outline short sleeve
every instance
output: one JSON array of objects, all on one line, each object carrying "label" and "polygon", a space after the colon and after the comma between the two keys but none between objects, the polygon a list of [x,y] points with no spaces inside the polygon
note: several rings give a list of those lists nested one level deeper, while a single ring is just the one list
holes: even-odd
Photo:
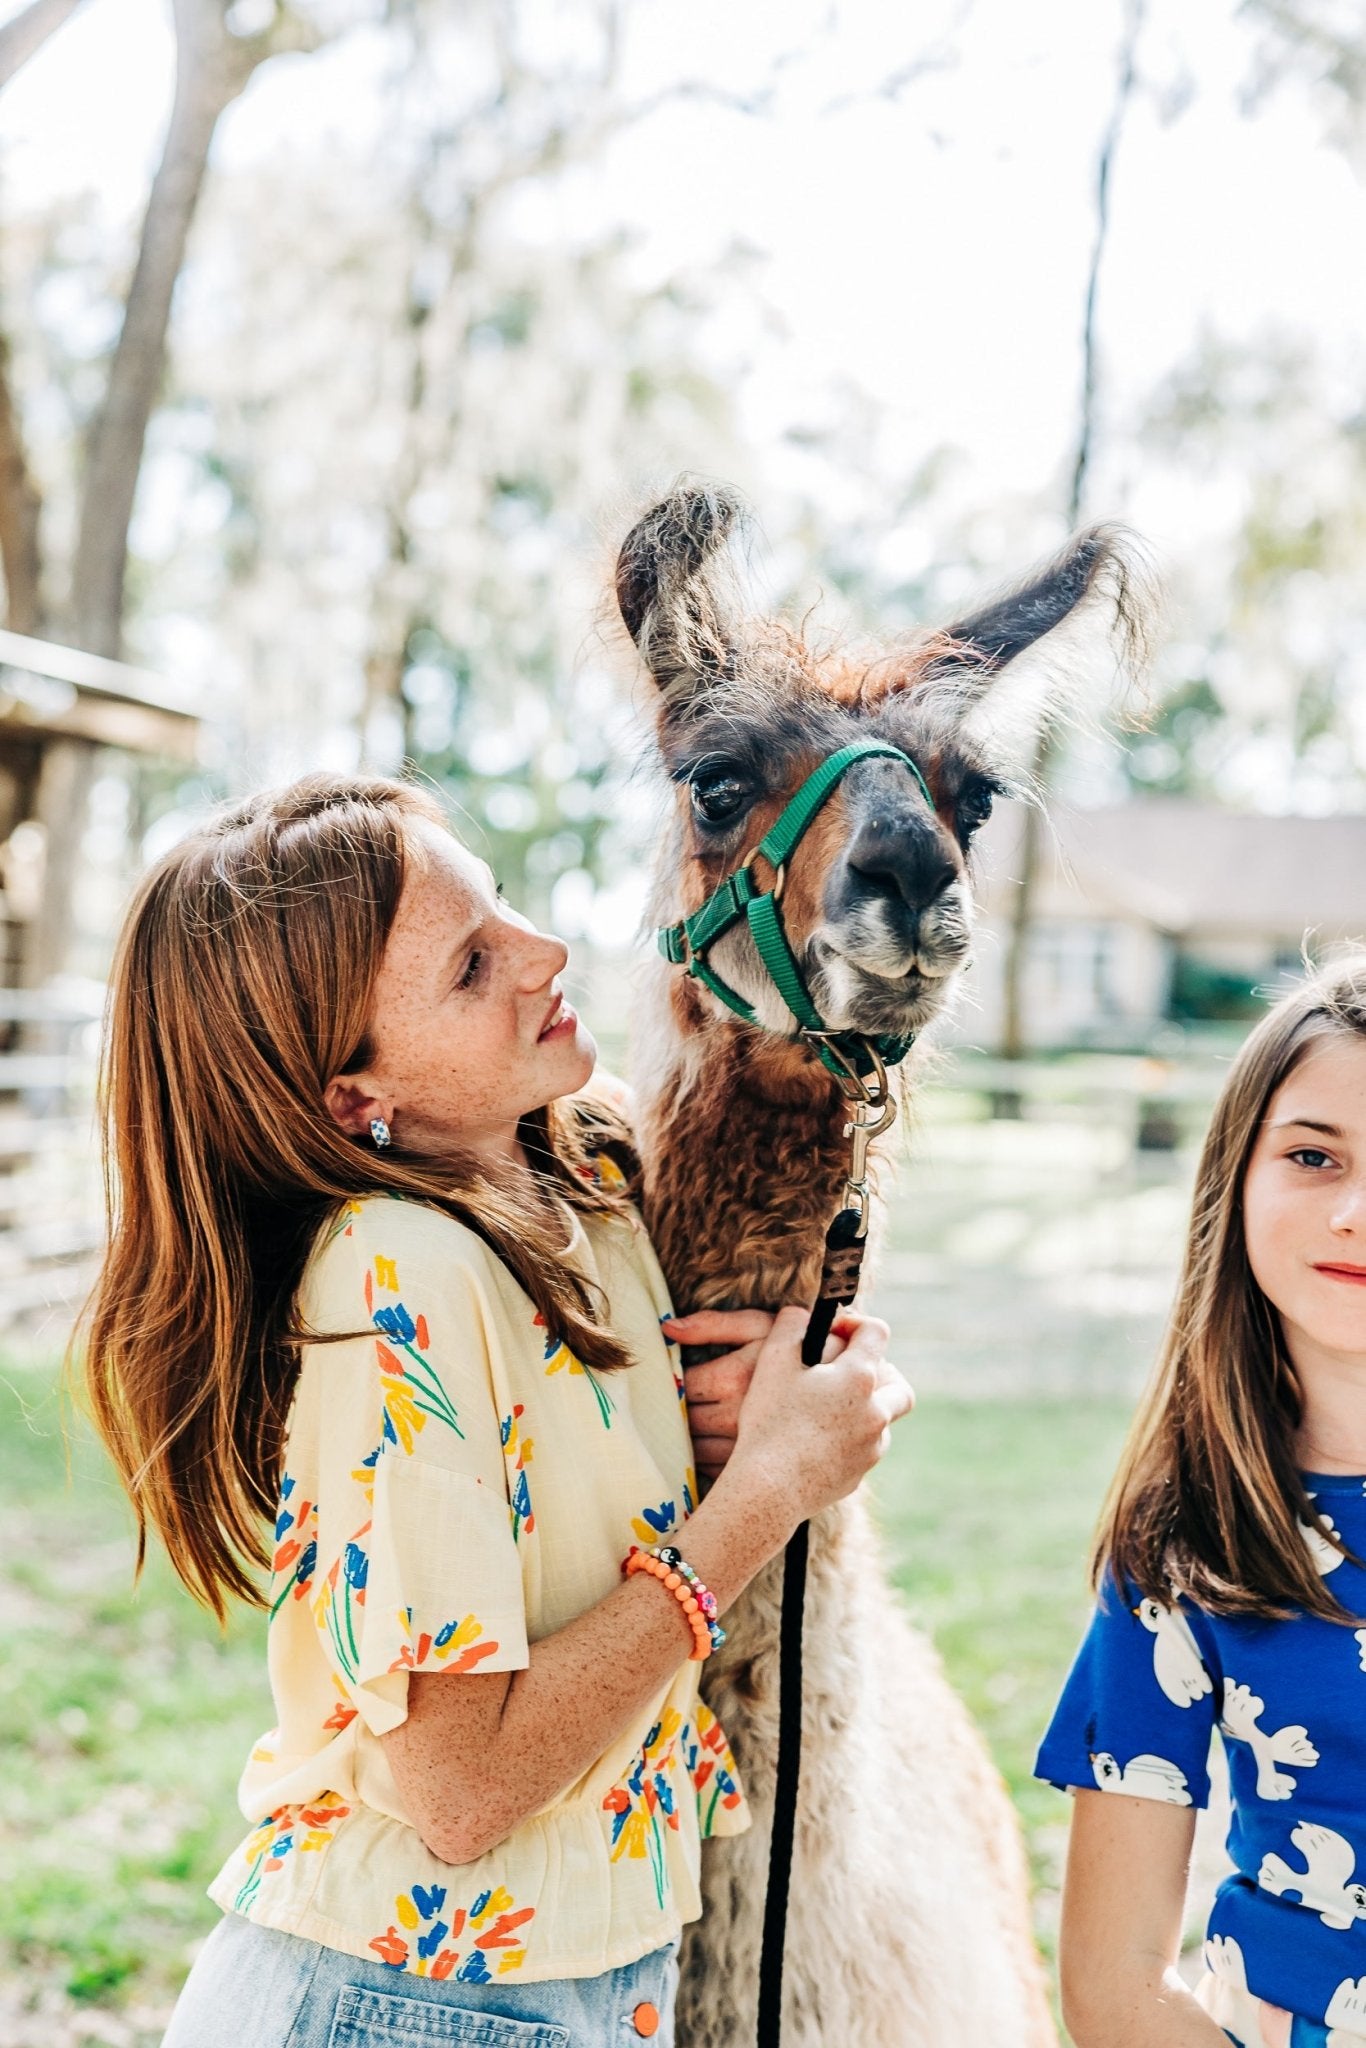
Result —
[{"label": "short sleeve", "polygon": [[516,1670],[530,1662],[521,1561],[513,1533],[481,1269],[486,1250],[454,1221],[414,1204],[374,1200],[354,1207],[324,1255],[317,1292],[331,1329],[373,1329],[373,1335],[310,1350],[319,1444],[319,1558],[313,1614],[333,1671],[366,1725],[379,1736],[405,1720],[409,1674]]},{"label": "short sleeve", "polygon": [[1166,1605],[1108,1578],[1037,1757],[1035,1775],[1062,1788],[1096,1788],[1170,1804],[1203,1807],[1209,1800],[1208,1756],[1216,1719],[1211,1649],[1199,1639],[1202,1618],[1181,1601]]}]

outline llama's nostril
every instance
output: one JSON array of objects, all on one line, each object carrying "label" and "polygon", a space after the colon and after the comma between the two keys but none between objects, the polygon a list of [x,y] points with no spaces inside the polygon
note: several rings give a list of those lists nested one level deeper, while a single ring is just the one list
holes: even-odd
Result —
[{"label": "llama's nostril", "polygon": [[848,869],[859,893],[902,904],[916,914],[926,909],[957,879],[954,866],[937,847],[908,847],[886,844],[861,848],[856,844],[848,851]]}]

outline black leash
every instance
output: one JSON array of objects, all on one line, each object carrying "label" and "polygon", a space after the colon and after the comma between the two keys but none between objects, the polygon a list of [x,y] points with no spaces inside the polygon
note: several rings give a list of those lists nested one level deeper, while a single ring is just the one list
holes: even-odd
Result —
[{"label": "black leash", "polygon": [[[785,1935],[800,1779],[803,1686],[802,1643],[810,1525],[803,1521],[785,1548],[779,1651],[779,1725],[769,1863],[759,1978],[756,2048],[780,2048]],[[854,1198],[838,1211],[827,1230],[820,1288],[802,1343],[802,1364],[819,1364],[838,1309],[854,1302],[865,1249],[869,1205],[866,1164],[869,1139],[892,1122],[896,1110],[880,1060],[871,1091],[856,1073],[851,1078],[858,1097],[846,1130],[853,1137],[846,1195]]]}]

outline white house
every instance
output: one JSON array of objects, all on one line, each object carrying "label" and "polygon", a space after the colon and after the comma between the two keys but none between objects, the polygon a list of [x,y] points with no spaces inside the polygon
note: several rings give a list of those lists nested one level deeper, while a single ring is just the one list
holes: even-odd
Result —
[{"label": "white house", "polygon": [[[1252,1014],[1251,993],[1298,971],[1305,948],[1316,954],[1347,941],[1366,942],[1366,815],[1294,817],[1240,813],[1181,798],[1142,798],[1120,805],[1086,810],[1051,804],[1022,995],[1027,1038],[1031,1046],[1139,1044],[1171,1016]],[[957,1037],[992,1048],[1000,1036],[1002,971],[1020,864],[1022,810],[1003,804],[981,836],[977,861],[984,919]]]}]

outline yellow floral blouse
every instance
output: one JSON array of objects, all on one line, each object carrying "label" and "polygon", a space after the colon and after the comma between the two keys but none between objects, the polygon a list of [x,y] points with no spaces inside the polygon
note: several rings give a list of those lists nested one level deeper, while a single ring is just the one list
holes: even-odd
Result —
[{"label": "yellow floral blouse", "polygon": [[252,1830],[209,1888],[220,1907],[404,1972],[482,1983],[510,1971],[525,1980],[594,1975],[630,1962],[671,1940],[699,1911],[699,1838],[743,1830],[749,1819],[722,1729],[698,1697],[698,1664],[685,1660],[654,1702],[582,1778],[475,1863],[451,1867],[427,1851],[405,1812],[378,1738],[405,1719],[409,1672],[512,1671],[529,1665],[528,1648],[610,1594],[629,1544],[660,1542],[691,1513],[696,1493],[681,1374],[658,1327],[669,1300],[655,1256],[639,1222],[596,1217],[577,1223],[567,1256],[604,1289],[612,1325],[639,1362],[614,1374],[594,1374],[544,1325],[528,1296],[473,1232],[425,1205],[374,1197],[349,1204],[321,1236],[305,1271],[300,1306],[311,1329],[366,1333],[307,1348],[290,1417],[274,1554],[267,1656],[278,1723],[252,1750],[238,1793]]}]

